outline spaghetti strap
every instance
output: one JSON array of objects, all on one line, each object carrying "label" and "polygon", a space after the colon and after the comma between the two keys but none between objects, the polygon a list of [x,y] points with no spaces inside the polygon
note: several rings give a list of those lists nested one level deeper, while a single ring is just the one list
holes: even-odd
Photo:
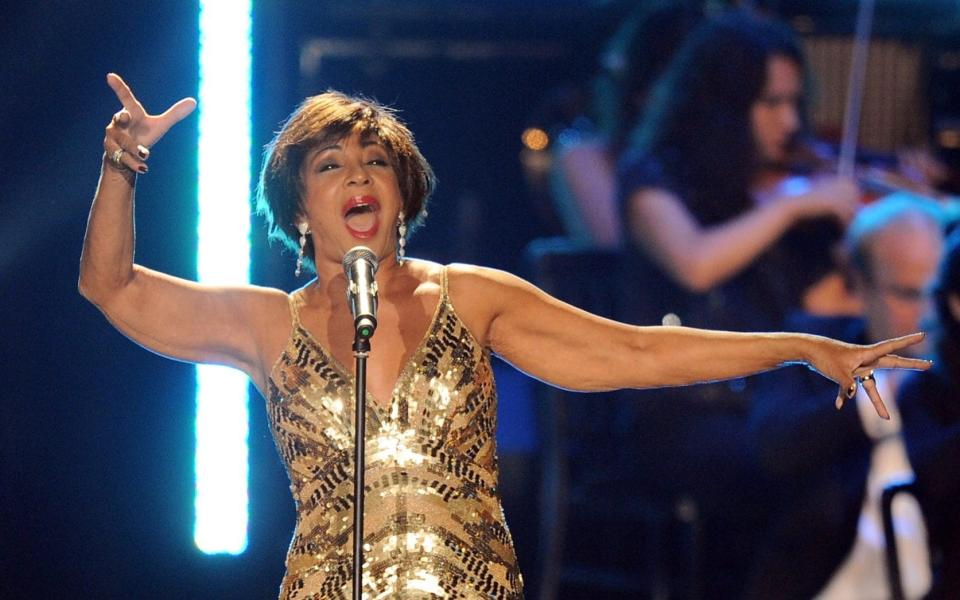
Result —
[{"label": "spaghetti strap", "polygon": [[441,269],[442,269],[441,281],[441,288],[440,303],[445,304],[449,303],[448,288],[448,270],[446,265],[443,265]]},{"label": "spaghetti strap", "polygon": [[293,329],[295,330],[301,326],[299,315],[300,309],[304,303],[303,290],[301,289],[295,291],[288,296],[289,300],[289,305],[292,321]]},{"label": "spaghetti strap", "polygon": [[273,384],[274,380],[273,375],[279,367],[298,334],[296,333],[302,329],[299,317],[299,310],[304,302],[301,289],[288,294],[287,293],[288,307],[291,319],[290,331],[285,348],[271,365],[270,370],[265,373],[265,380]]}]

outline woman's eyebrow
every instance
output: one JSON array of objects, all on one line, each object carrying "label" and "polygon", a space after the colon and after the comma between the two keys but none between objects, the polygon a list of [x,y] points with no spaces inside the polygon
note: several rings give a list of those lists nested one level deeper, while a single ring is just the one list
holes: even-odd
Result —
[{"label": "woman's eyebrow", "polygon": [[315,152],[317,154],[324,152],[328,150],[342,150],[341,146],[337,142],[329,145],[321,147],[316,149]]}]

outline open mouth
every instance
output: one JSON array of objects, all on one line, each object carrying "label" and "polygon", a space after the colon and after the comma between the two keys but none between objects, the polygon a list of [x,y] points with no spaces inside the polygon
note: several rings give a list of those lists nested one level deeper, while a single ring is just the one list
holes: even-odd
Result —
[{"label": "open mouth", "polygon": [[363,238],[368,238],[375,235],[379,226],[378,214],[380,210],[379,202],[371,196],[358,196],[349,199],[343,210],[343,215],[345,226],[354,237]]}]

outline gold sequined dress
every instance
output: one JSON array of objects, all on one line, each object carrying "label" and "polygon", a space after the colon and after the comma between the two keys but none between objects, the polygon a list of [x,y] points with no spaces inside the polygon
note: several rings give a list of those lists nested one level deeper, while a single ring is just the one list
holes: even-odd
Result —
[{"label": "gold sequined dress", "polygon": [[[428,331],[399,376],[387,409],[367,395],[363,586],[365,598],[417,599],[424,598],[522,598],[522,582],[499,497],[495,436],[497,399],[488,349],[482,348],[458,317],[447,294],[447,276],[444,268],[439,302]],[[270,372],[267,405],[272,433],[287,470],[298,517],[280,593],[280,599],[350,599],[352,587],[352,558],[354,418],[353,375],[313,338],[299,320],[302,292],[291,295],[292,333],[285,350]]]}]

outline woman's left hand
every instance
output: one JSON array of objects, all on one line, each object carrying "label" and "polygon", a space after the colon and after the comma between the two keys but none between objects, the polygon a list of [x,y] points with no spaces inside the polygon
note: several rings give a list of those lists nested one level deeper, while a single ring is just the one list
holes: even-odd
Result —
[{"label": "woman's left hand", "polygon": [[873,374],[876,369],[895,369],[926,370],[932,365],[932,361],[921,359],[903,357],[895,354],[899,350],[918,343],[923,339],[925,334],[921,332],[868,345],[862,346],[825,339],[818,343],[808,361],[810,368],[839,384],[840,388],[836,401],[837,409],[841,408],[846,400],[854,397],[858,385],[862,385],[880,417],[890,419],[889,414],[877,389]]},{"label": "woman's left hand", "polygon": [[162,113],[154,115],[147,112],[123,79],[115,73],[108,73],[106,80],[122,105],[122,109],[115,114],[106,128],[104,143],[104,150],[107,155],[116,154],[108,164],[118,168],[145,173],[147,168],[144,162],[149,156],[149,149],[174,125],[191,113],[196,108],[196,100],[192,98],[184,98],[174,104]]}]

